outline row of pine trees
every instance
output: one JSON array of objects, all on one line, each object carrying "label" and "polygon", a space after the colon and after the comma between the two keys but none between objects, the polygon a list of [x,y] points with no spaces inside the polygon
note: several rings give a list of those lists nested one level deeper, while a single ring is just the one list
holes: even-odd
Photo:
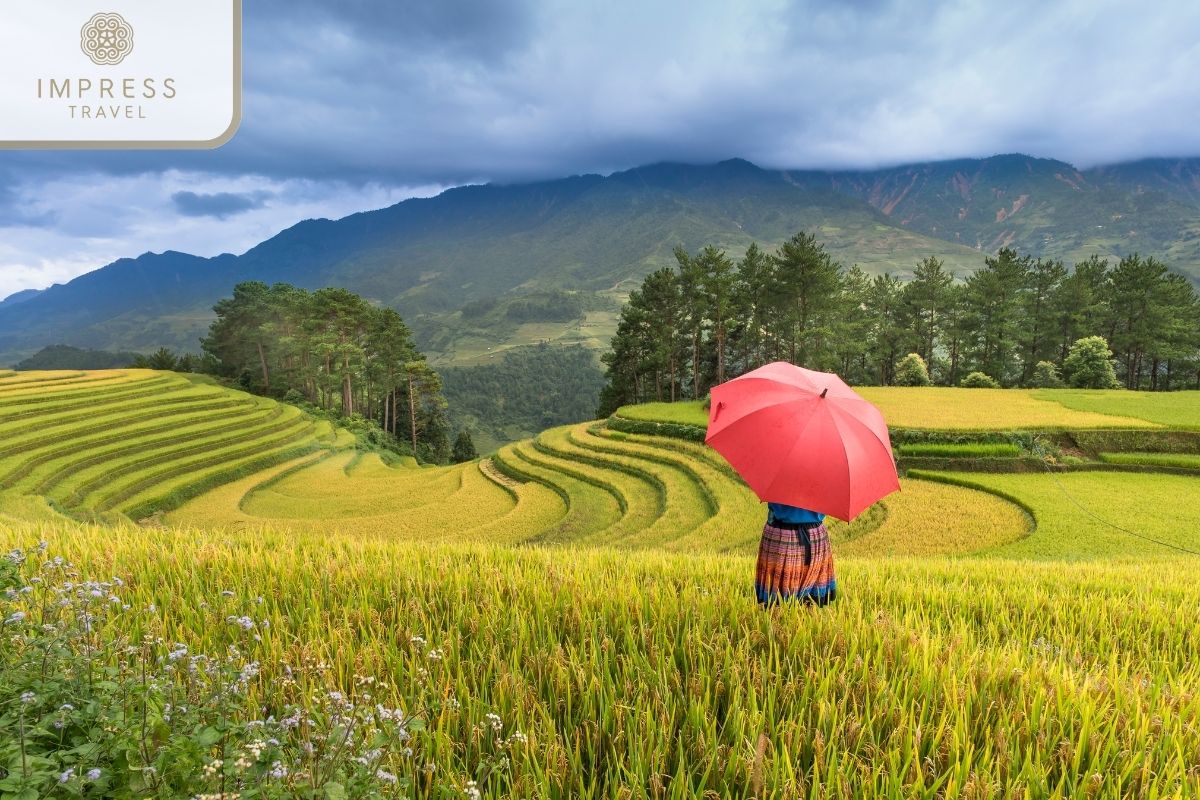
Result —
[{"label": "row of pine trees", "polygon": [[374,420],[396,440],[407,442],[413,452],[428,461],[445,462],[451,455],[441,379],[416,347],[410,330],[396,311],[374,306],[347,289],[327,288],[310,292],[284,283],[245,282],[235,286],[232,297],[220,300],[214,308],[216,318],[202,342],[207,370],[236,381],[249,390],[266,395],[299,399],[342,418]]},{"label": "row of pine trees", "polygon": [[631,295],[604,361],[608,382],[600,402],[602,417],[626,403],[703,397],[711,386],[777,359],[840,374],[852,384],[895,384],[897,364],[909,353],[920,355],[938,385],[959,385],[967,376],[978,372],[1004,386],[1026,386],[1045,380],[1048,363],[1061,370],[1076,340],[1099,335],[1112,348],[1116,377],[1125,387],[1160,390],[1200,387],[1200,299],[1191,283],[1155,259],[1131,255],[1114,264],[1096,256],[1068,268],[1061,260],[1037,259],[1006,248],[984,259],[984,266],[960,280],[936,257],[921,261],[907,282],[888,275],[869,276],[857,266],[847,269],[832,258],[814,236],[801,231],[771,254],[752,244],[739,261],[711,245],[692,255],[678,247],[675,265],[651,273]]}]

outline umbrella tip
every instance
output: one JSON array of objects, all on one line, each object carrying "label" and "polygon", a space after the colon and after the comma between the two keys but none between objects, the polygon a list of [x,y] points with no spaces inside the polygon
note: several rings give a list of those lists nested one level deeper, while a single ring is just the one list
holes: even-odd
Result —
[{"label": "umbrella tip", "polygon": [[828,390],[827,386],[822,392],[820,396],[821,398],[825,398],[827,394]]}]

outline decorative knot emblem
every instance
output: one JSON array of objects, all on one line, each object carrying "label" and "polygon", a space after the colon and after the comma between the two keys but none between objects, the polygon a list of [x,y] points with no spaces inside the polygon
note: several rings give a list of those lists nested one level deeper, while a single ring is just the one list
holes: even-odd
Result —
[{"label": "decorative knot emblem", "polygon": [[96,13],[83,27],[81,33],[81,49],[96,65],[115,65],[121,63],[133,50],[133,29],[123,17],[116,13]]}]

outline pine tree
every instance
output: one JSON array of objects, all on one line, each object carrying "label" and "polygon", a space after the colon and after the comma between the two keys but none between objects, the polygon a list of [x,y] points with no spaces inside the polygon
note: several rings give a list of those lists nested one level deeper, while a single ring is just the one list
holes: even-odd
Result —
[{"label": "pine tree", "polygon": [[975,369],[995,378],[1003,385],[1014,380],[1021,374],[1017,357],[1023,328],[1025,324],[1024,293],[1031,267],[1032,258],[1019,256],[1013,249],[1004,248],[994,257],[985,257],[985,267],[970,276],[965,283],[965,311],[972,334],[967,355]]},{"label": "pine tree", "polygon": [[796,234],[783,244],[772,257],[774,268],[773,294],[778,298],[778,324],[784,335],[788,360],[793,364],[818,367],[822,365],[824,338],[834,302],[841,288],[841,267],[825,250],[813,235],[801,232]]},{"label": "pine tree", "polygon": [[735,288],[736,305],[744,316],[744,334],[745,350],[743,357],[745,371],[749,371],[768,362],[768,323],[772,310],[772,298],[770,293],[772,278],[772,266],[770,258],[762,252],[756,243],[752,243],[738,264]]},{"label": "pine tree", "polygon": [[463,463],[471,461],[477,458],[478,454],[469,431],[463,428],[459,433],[454,442],[452,450],[452,458],[455,463]]},{"label": "pine tree", "polygon": [[710,245],[705,247],[696,259],[701,271],[701,281],[706,321],[710,323],[716,356],[716,383],[723,383],[726,378],[726,351],[729,326],[735,307],[737,274],[734,263],[724,252]]},{"label": "pine tree", "polygon": [[1052,298],[1052,304],[1056,318],[1057,352],[1054,359],[1060,366],[1064,361],[1073,342],[1086,335],[1096,334],[1108,330],[1109,310],[1105,300],[1107,289],[1109,265],[1107,260],[1094,256],[1084,261],[1076,263],[1071,273],[1062,280]]},{"label": "pine tree", "polygon": [[914,270],[913,279],[904,286],[903,299],[913,325],[911,329],[915,350],[927,363],[931,362],[953,300],[953,276],[944,270],[944,262],[932,256],[924,259]]},{"label": "pine tree", "polygon": [[875,367],[874,378],[879,385],[890,385],[893,381],[893,371],[906,334],[908,329],[904,319],[901,301],[902,295],[902,284],[889,274],[876,276],[871,282],[866,297],[866,313],[870,321],[869,334],[869,347]]},{"label": "pine tree", "polygon": [[1027,286],[1024,296],[1022,333],[1019,337],[1023,360],[1020,382],[1025,384],[1037,363],[1053,357],[1056,349],[1056,320],[1058,310],[1054,302],[1068,273],[1060,260],[1039,259],[1032,264],[1027,274]]}]

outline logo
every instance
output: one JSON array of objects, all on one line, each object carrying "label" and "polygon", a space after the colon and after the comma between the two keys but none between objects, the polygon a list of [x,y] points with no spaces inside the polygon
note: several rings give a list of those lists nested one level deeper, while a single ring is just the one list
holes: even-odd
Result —
[{"label": "logo", "polygon": [[96,13],[83,27],[81,33],[81,49],[95,64],[103,66],[120,64],[133,50],[133,29],[123,17],[116,13]]},{"label": "logo", "polygon": [[153,149],[217,148],[231,139],[240,124],[242,100],[242,0],[0,0],[0,149]]}]

